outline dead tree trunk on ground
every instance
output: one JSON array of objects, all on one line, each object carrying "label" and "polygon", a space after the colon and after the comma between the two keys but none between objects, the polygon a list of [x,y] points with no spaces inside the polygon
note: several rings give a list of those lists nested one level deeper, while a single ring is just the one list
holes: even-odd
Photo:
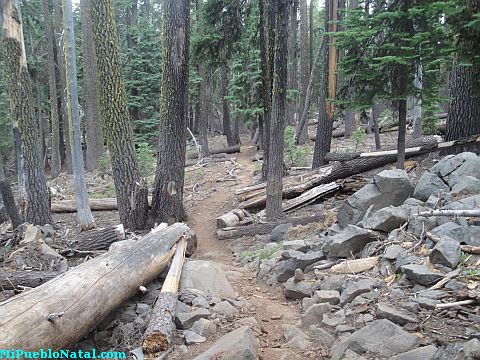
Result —
[{"label": "dead tree trunk on ground", "polygon": [[82,264],[44,284],[0,303],[0,348],[13,348],[36,352],[40,348],[49,348],[56,350],[67,347],[80,340],[86,335],[113,310],[138,291],[139,286],[144,285],[158,276],[167,266],[173,254],[172,248],[190,229],[184,224],[178,223],[159,231],[155,229],[138,241],[128,241],[112,249],[107,253]]}]

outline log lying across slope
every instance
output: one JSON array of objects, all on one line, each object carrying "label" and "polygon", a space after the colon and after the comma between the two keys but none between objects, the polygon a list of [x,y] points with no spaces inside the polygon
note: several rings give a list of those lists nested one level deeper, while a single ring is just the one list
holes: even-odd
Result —
[{"label": "log lying across slope", "polygon": [[[228,154],[239,153],[240,151],[240,145],[235,145],[233,146],[224,148],[216,149],[209,149],[209,155],[224,154]],[[196,152],[192,152],[187,154],[187,159],[197,159],[198,157],[198,153]]]},{"label": "log lying across slope", "polygon": [[0,349],[13,348],[38,352],[39,348],[50,348],[57,350],[68,346],[78,341],[87,334],[114,309],[139,290],[139,286],[144,285],[158,276],[167,266],[173,254],[172,247],[182,238],[190,233],[186,224],[178,223],[166,228],[155,229],[138,241],[131,240],[120,243],[105,254],[88,261],[34,289],[25,292],[0,303]]},{"label": "log lying across slope", "polygon": [[54,271],[0,271],[0,290],[12,290],[25,287],[32,288],[36,287],[54,278],[61,273]]},{"label": "log lying across slope", "polygon": [[217,238],[220,240],[224,240],[244,236],[249,236],[260,235],[270,233],[277,225],[289,223],[293,226],[301,225],[305,225],[314,222],[319,222],[324,220],[324,215],[320,215],[316,215],[303,217],[296,217],[286,218],[276,222],[271,223],[259,224],[245,226],[226,228],[221,229],[217,230]]},{"label": "log lying across slope", "polygon": [[[364,153],[364,156],[359,156],[351,160],[339,162],[316,169],[296,176],[284,178],[283,198],[293,198],[316,186],[334,181],[384,166],[390,163],[395,162],[397,158],[397,154],[396,150],[384,152],[380,155],[373,153]],[[249,188],[241,189],[241,198],[250,199],[240,203],[239,207],[244,209],[257,208],[265,205],[266,199],[266,184],[258,184]],[[450,148],[467,143],[480,142],[480,135],[476,135],[465,139],[440,143],[435,146],[421,149],[417,151],[406,151],[406,158],[408,158],[433,151]],[[250,198],[253,193],[255,195]],[[372,154],[367,156],[366,154]]]},{"label": "log lying across slope", "polygon": [[155,354],[166,350],[172,345],[173,339],[173,330],[176,328],[174,323],[180,278],[183,266],[187,244],[186,239],[181,239],[178,243],[176,249],[170,268],[154,307],[150,319],[144,338],[143,347],[144,353],[149,354]]}]

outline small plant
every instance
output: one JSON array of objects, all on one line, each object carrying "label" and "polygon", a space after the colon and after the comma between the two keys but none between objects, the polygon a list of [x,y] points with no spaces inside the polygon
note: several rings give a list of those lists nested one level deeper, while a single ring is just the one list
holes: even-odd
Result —
[{"label": "small plant", "polygon": [[478,270],[474,268],[469,268],[467,271],[469,276],[476,277],[480,275],[480,274],[479,270]]},{"label": "small plant", "polygon": [[363,128],[362,127],[358,127],[351,135],[351,139],[355,141],[355,149],[357,150],[359,143],[364,144],[365,140],[365,132]]},{"label": "small plant", "polygon": [[284,156],[285,162],[288,168],[295,166],[306,166],[308,163],[307,159],[310,153],[309,147],[303,146],[299,146],[295,144],[295,129],[291,126],[286,126],[284,134]]},{"label": "small plant", "polygon": [[146,142],[142,142],[137,144],[136,149],[136,153],[137,159],[139,166],[140,173],[143,177],[147,177],[153,174],[155,170],[155,165],[156,161],[154,156],[154,152],[150,145]]}]

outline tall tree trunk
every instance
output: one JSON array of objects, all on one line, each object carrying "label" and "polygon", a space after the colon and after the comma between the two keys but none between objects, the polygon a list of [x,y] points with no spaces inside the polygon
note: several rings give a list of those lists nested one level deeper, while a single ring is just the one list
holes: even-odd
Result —
[{"label": "tall tree trunk", "polygon": [[385,109],[385,107],[383,103],[377,100],[373,103],[372,110],[372,121],[375,140],[375,146],[376,150],[380,150],[381,148],[381,143],[380,138],[378,121],[381,114]]},{"label": "tall tree trunk", "polygon": [[270,149],[276,149],[269,152],[267,185],[266,214],[268,220],[275,220],[284,217],[282,209],[282,187],[283,165],[284,133],[286,113],[287,71],[288,43],[288,0],[276,0],[275,49],[275,55],[273,89],[272,122],[270,138]]},{"label": "tall tree trunk", "polygon": [[[3,203],[4,208],[11,222],[12,229],[15,229],[23,222],[15,202],[13,193],[9,184],[5,177],[4,166],[0,158],[0,206]],[[2,221],[0,218],[0,224]]]},{"label": "tall tree trunk", "polygon": [[271,118],[272,106],[272,94],[273,76],[275,45],[275,23],[276,11],[275,0],[267,0],[267,11],[265,19],[265,0],[259,0],[260,10],[260,44],[261,52],[262,74],[262,88],[264,112],[263,111],[264,147],[264,158],[262,166],[262,181],[266,181],[268,173],[268,166],[270,147]]},{"label": "tall tree trunk", "polygon": [[[227,64],[225,55],[222,55],[222,61],[220,67],[220,73],[221,91],[220,93],[222,104],[223,131],[227,139],[227,143],[229,147],[236,145],[233,135],[231,123],[230,111],[228,99],[225,98],[228,96],[228,81]],[[225,49],[221,51],[225,53]]]},{"label": "tall tree trunk", "polygon": [[66,100],[65,96],[67,84],[66,83],[65,60],[65,56],[62,44],[63,35],[63,24],[62,26],[63,18],[62,9],[60,0],[54,0],[55,22],[55,31],[57,47],[57,58],[59,74],[60,84],[61,111],[63,140],[65,143],[60,145],[64,147],[65,155],[65,164],[68,172],[72,174],[72,168],[71,145],[69,135],[68,120],[66,105]]},{"label": "tall tree trunk", "polygon": [[[138,0],[131,0],[131,5],[127,9],[127,22],[128,26],[127,33],[127,46],[130,50],[134,49],[137,45],[137,38],[136,34],[138,27]],[[136,106],[130,109],[130,113],[132,124],[140,118],[140,109]],[[134,85],[131,89],[131,96],[135,98],[139,96],[138,90]]]},{"label": "tall tree trunk", "polygon": [[[197,70],[200,78],[202,79],[199,85],[198,106],[197,118],[196,125],[198,127],[200,150],[200,155],[202,158],[208,156],[209,152],[208,145],[207,122],[206,100],[207,84],[207,75],[206,66],[204,62],[200,61],[197,66]],[[200,24],[202,19],[202,12],[201,1],[196,0],[196,5],[197,23]],[[201,26],[198,26],[198,32],[201,36],[203,34],[203,30]]]},{"label": "tall tree trunk", "polygon": [[[450,85],[451,91],[450,95],[452,99],[447,117],[445,140],[448,141],[459,139],[480,133],[480,70],[473,66],[469,66],[457,64],[452,72]],[[480,154],[480,147],[477,143],[458,147],[448,153],[457,153],[465,151],[471,151]]]},{"label": "tall tree trunk", "polygon": [[[412,115],[413,121],[413,138],[417,138],[421,137],[422,133],[422,103],[421,98],[413,96],[413,101]],[[422,89],[422,78],[423,76],[422,65],[419,61],[416,68],[416,72],[414,82],[414,87],[421,91]]]},{"label": "tall tree trunk", "polygon": [[41,225],[52,222],[49,194],[43,165],[39,156],[38,125],[34,115],[32,87],[27,68],[20,8],[18,0],[3,0],[1,9],[0,26],[4,28],[0,45],[4,62],[4,78],[6,82],[6,86],[10,99],[12,117],[18,122],[23,142],[23,151],[25,164],[26,186],[26,220],[31,223]]},{"label": "tall tree trunk", "polygon": [[102,128],[104,123],[101,116],[97,80],[97,63],[93,37],[92,23],[91,18],[91,0],[81,0],[80,5],[80,10],[82,34],[83,66],[85,94],[86,143],[87,141],[86,156],[86,167],[88,171],[92,171],[98,168],[99,164],[99,160],[105,153]]},{"label": "tall tree trunk", "polygon": [[72,4],[71,0],[63,0],[62,8],[64,16],[64,46],[66,77],[67,78],[66,99],[68,123],[70,131],[68,135],[70,140],[72,156],[72,162],[77,210],[77,218],[82,230],[87,230],[95,227],[95,222],[89,206],[89,198],[86,186],[83,155],[81,139],[82,135],[80,125],[80,119],[78,97],[75,41],[73,15]]},{"label": "tall tree trunk", "polygon": [[406,122],[407,112],[407,103],[406,98],[398,101],[398,109],[399,115],[398,113],[399,125],[397,145],[398,152],[397,153],[397,163],[396,165],[397,169],[403,169],[405,160],[405,148],[406,128],[407,120]]},{"label": "tall tree trunk", "polygon": [[26,191],[25,164],[23,150],[21,132],[19,128],[18,120],[14,118],[12,120],[12,127],[14,138],[14,144],[16,163],[17,176],[18,186],[18,191],[19,205],[22,212],[24,212],[26,204]]},{"label": "tall tree trunk", "polygon": [[[307,101],[307,91],[310,69],[310,62],[309,58],[310,56],[308,30],[309,28],[308,23],[308,11],[307,0],[300,0],[300,41],[301,45],[300,56],[300,68],[301,72],[300,85],[300,94],[299,103],[300,115],[303,110]],[[296,142],[299,144],[304,144],[307,138],[307,127],[302,125],[298,121],[297,128],[298,137],[296,137]]]},{"label": "tall tree trunk", "polygon": [[[290,67],[288,73],[288,86],[289,90],[293,91],[297,91],[298,86],[297,77],[297,44],[298,22],[297,16],[299,3],[299,0],[293,0],[291,5],[290,22],[289,45],[289,63]],[[289,104],[288,117],[287,121],[290,125],[295,123],[295,114],[298,112],[297,105],[298,94],[291,97]]]},{"label": "tall tree trunk", "polygon": [[101,112],[104,123],[104,134],[111,157],[113,173],[120,218],[125,227],[132,229],[144,229],[148,214],[147,187],[140,174],[133,141],[133,133],[128,111],[126,94],[123,76],[121,70],[121,65],[118,38],[116,31],[115,14],[112,0],[96,0],[91,3],[92,26],[97,60],[98,80]]},{"label": "tall tree trunk", "polygon": [[307,117],[310,107],[314,89],[313,88],[316,75],[316,71],[317,63],[319,57],[322,52],[324,37],[322,37],[321,43],[315,55],[312,65],[311,69],[307,88],[306,97],[304,104],[304,108],[301,110],[301,114],[295,134],[295,138],[296,144],[300,144],[301,137],[306,128],[308,131]]},{"label": "tall tree trunk", "polygon": [[189,0],[166,0],[165,5],[165,15],[163,29],[164,53],[161,92],[160,132],[159,149],[157,156],[157,167],[155,177],[155,187],[153,193],[151,216],[152,222],[165,222],[172,223],[185,220],[186,216],[183,205],[184,175],[186,144],[186,127],[188,116],[188,88],[189,66],[189,36],[190,32],[189,17]]},{"label": "tall tree trunk", "polygon": [[49,92],[50,114],[51,133],[50,142],[51,149],[50,156],[50,162],[51,178],[54,179],[59,176],[61,169],[60,147],[59,122],[57,96],[57,89],[55,69],[54,44],[54,36],[50,16],[50,12],[48,2],[48,0],[43,0],[43,7],[44,21],[46,28],[48,55],[48,64]]},{"label": "tall tree trunk", "polygon": [[[319,107],[319,117],[312,166],[313,168],[317,168],[327,163],[325,156],[330,150],[333,124],[334,108],[332,101],[329,99],[334,99],[336,94],[336,63],[337,57],[335,43],[335,36],[329,35],[324,39],[325,43],[323,54],[323,67],[324,71],[321,83]],[[336,33],[337,5],[337,0],[325,0],[325,32]]]}]

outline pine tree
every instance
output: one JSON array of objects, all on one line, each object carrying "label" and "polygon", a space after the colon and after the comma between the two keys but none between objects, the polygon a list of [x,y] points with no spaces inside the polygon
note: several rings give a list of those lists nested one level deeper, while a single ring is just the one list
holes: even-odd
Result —
[{"label": "pine tree", "polygon": [[133,134],[127,105],[127,101],[121,67],[118,39],[116,31],[115,15],[112,0],[97,0],[91,3],[92,21],[96,55],[97,53],[98,79],[101,111],[104,122],[104,132],[111,159],[119,212],[122,223],[131,230],[144,229],[148,214],[147,188],[143,180],[140,176],[133,140]]},{"label": "pine tree", "polygon": [[46,179],[43,164],[39,157],[38,125],[35,118],[33,107],[33,97],[31,81],[27,69],[20,9],[18,0],[7,0],[1,2],[1,17],[3,32],[0,47],[2,52],[4,75],[11,103],[12,115],[19,125],[22,141],[22,148],[25,161],[26,195],[26,202],[25,206],[26,220],[31,223],[41,225],[52,222],[49,194],[46,183]]},{"label": "pine tree", "polygon": [[152,222],[166,222],[171,223],[184,220],[186,216],[183,206],[184,174],[186,143],[186,128],[188,116],[188,86],[189,64],[189,0],[167,0],[165,4],[165,13],[163,34],[164,40],[164,48],[161,97],[161,116],[159,146],[157,156],[157,167],[155,175],[155,186],[152,201],[151,218]]},{"label": "pine tree", "polygon": [[267,186],[266,213],[268,220],[274,220],[284,216],[282,209],[282,188],[283,166],[284,132],[286,121],[286,103],[287,81],[288,31],[288,0],[275,0],[276,14],[275,31],[276,35],[275,40],[275,55],[273,83],[272,104],[272,124],[270,138],[270,149],[275,150],[269,152]]}]

